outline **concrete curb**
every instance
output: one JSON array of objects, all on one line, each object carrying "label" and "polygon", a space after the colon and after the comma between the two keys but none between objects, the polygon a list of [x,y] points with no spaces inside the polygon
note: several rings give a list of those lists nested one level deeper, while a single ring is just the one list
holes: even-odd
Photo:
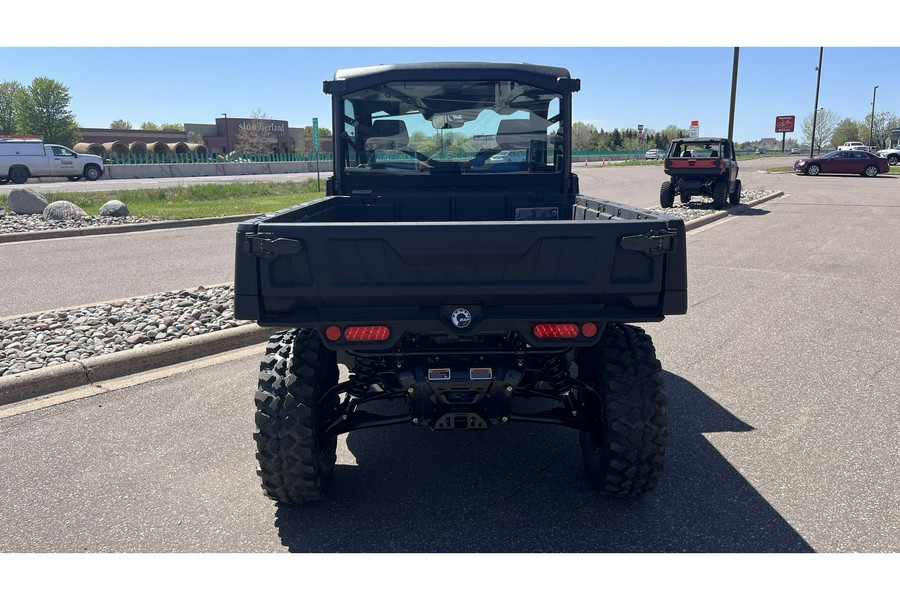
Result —
[{"label": "concrete curb", "polygon": [[752,207],[784,195],[782,191],[778,191],[750,202],[737,205],[729,205],[727,209],[689,221],[685,225],[685,230],[688,231],[701,227],[707,224],[724,218],[730,216],[740,216],[741,207]]},{"label": "concrete curb", "polygon": [[[102,381],[175,364],[241,348],[253,344],[265,342],[279,328],[265,328],[252,324],[195,336],[90,358],[83,361],[72,362],[0,378],[0,406],[38,397],[85,385],[95,385]],[[691,230],[729,216],[740,216],[740,212],[731,212],[727,210],[689,221],[685,225],[685,230]],[[751,207],[781,196],[783,192],[779,191],[748,203],[728,207],[733,211],[739,211],[743,207]],[[131,226],[121,226],[131,231]]]},{"label": "concrete curb", "polygon": [[94,357],[85,360],[47,367],[0,378],[0,406],[42,396],[85,385],[94,385],[102,381],[167,366],[224,352],[267,341],[278,328],[263,328],[253,323],[233,328],[136,348]]},{"label": "concrete curb", "polygon": [[236,223],[260,216],[262,212],[258,214],[190,219],[175,221],[160,221],[144,223],[76,228],[70,229],[60,229],[14,233],[0,234],[0,244],[4,243],[42,239],[49,239],[134,232],[161,229],[166,229]]}]

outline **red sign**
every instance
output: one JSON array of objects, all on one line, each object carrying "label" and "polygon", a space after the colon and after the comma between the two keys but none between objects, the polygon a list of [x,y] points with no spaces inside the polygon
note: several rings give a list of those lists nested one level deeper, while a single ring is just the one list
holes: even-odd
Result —
[{"label": "red sign", "polygon": [[792,115],[788,116],[777,116],[775,123],[775,132],[780,133],[793,132],[795,125],[795,116]]}]

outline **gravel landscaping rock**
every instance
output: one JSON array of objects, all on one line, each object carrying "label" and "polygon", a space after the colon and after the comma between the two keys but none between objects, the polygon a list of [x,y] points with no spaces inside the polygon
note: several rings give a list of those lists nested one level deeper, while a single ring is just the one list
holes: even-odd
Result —
[{"label": "gravel landscaping rock", "polygon": [[[675,216],[686,222],[720,211],[712,209],[711,198],[700,197],[686,205],[681,205],[677,200],[673,207],[665,209],[657,207],[650,210],[653,212]],[[741,204],[747,204],[776,192],[772,190],[749,189],[742,189],[741,194]]]},{"label": "gravel landscaping rock", "polygon": [[233,285],[174,291],[72,309],[52,310],[16,318],[0,318],[0,377],[96,356],[203,334],[244,325],[253,322],[235,319],[233,313]]},{"label": "gravel landscaping rock", "polygon": [[41,194],[33,190],[26,188],[19,188],[11,191],[8,196],[7,202],[10,212],[20,215],[42,214],[48,203]]},{"label": "gravel landscaping rock", "polygon": [[56,201],[47,205],[44,209],[42,214],[45,219],[54,221],[79,220],[87,216],[87,213],[80,207],[68,201]]},{"label": "gravel landscaping rock", "polygon": [[80,219],[60,221],[46,219],[42,214],[23,215],[8,213],[0,221],[0,235],[4,234],[65,229],[73,229],[102,226],[122,225],[155,222],[161,219],[155,219],[128,217],[85,216]]},{"label": "gravel landscaping rock", "polygon": [[107,202],[98,210],[98,214],[103,217],[126,217],[130,214],[127,206],[119,200],[114,199]]}]

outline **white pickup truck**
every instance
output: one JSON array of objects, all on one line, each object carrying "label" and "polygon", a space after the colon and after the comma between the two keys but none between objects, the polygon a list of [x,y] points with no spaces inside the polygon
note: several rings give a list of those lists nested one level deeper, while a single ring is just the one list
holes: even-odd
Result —
[{"label": "white pickup truck", "polygon": [[844,151],[850,151],[855,150],[864,151],[868,151],[869,149],[866,145],[859,141],[849,141],[837,147],[837,150]]},{"label": "white pickup truck", "polygon": [[42,138],[35,136],[0,136],[0,184],[11,182],[15,184],[23,184],[31,177],[66,177],[74,182],[83,178],[92,182],[102,177],[104,171],[102,158],[98,155],[77,153],[67,147],[56,144],[44,144]]}]

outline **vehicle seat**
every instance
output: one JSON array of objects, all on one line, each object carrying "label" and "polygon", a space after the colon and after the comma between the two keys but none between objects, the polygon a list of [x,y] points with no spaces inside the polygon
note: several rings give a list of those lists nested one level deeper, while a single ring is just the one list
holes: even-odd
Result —
[{"label": "vehicle seat", "polygon": [[685,150],[682,156],[685,157],[692,157],[692,152],[689,150]]},{"label": "vehicle seat", "polygon": [[407,147],[409,142],[409,137],[405,122],[401,120],[393,119],[383,119],[372,122],[372,135],[366,140],[365,144],[366,150],[370,151],[377,150],[396,150]]},{"label": "vehicle seat", "polygon": [[712,158],[716,158],[719,156],[717,151],[713,150],[710,154],[711,159]]}]

